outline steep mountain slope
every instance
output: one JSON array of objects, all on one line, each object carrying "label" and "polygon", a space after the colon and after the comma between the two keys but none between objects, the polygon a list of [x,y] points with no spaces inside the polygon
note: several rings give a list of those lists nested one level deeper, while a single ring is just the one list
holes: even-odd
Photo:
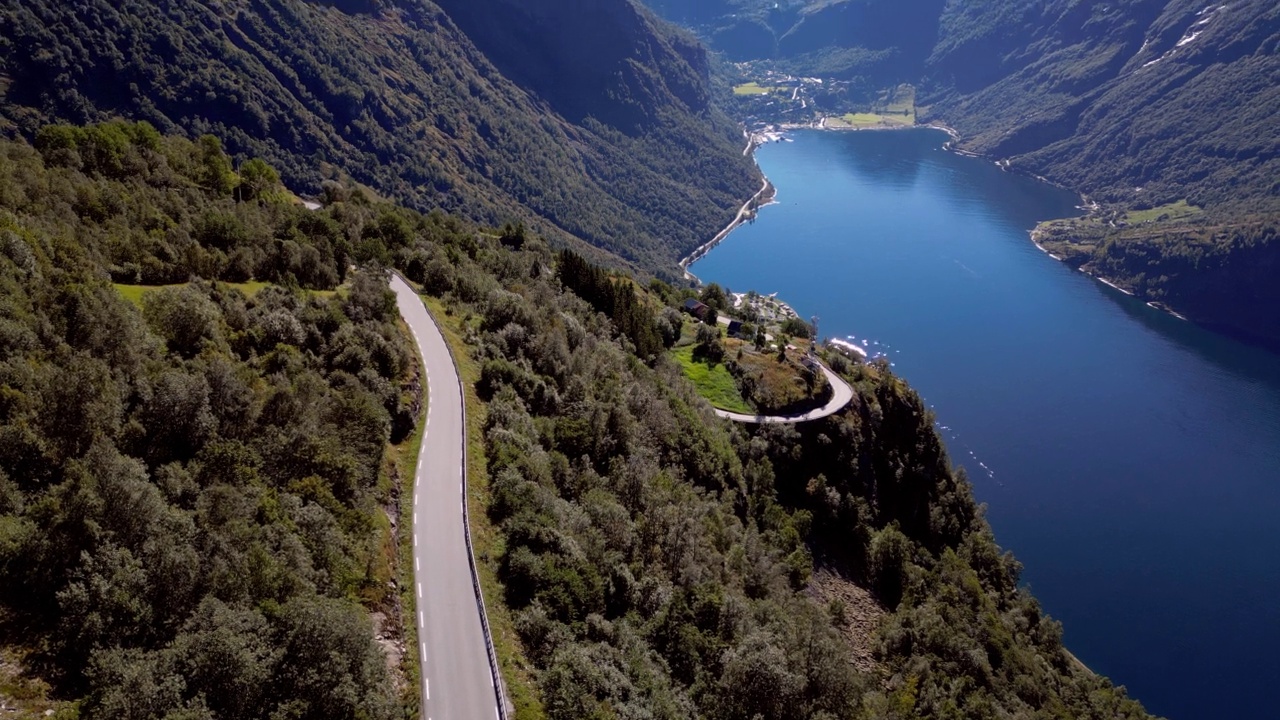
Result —
[{"label": "steep mountain slope", "polygon": [[777,3],[754,0],[704,0],[697,2],[682,0],[649,0],[649,6],[668,19],[697,29],[713,48],[735,61],[774,57],[777,51],[777,37],[794,23],[798,13],[804,6],[806,0],[787,0]]},{"label": "steep mountain slope", "polygon": [[938,17],[946,0],[791,0],[785,3],[760,0],[724,0],[694,3],[655,0],[651,4],[666,17],[696,28],[712,47],[734,61],[770,59],[795,72],[858,80],[883,85],[914,80],[922,71],[924,62],[937,39],[937,25],[926,20]]},{"label": "steep mountain slope", "polygon": [[[118,116],[148,120],[164,131],[216,132],[235,155],[261,155],[280,169],[287,183],[302,192],[319,192],[326,162],[331,176],[342,172],[421,209],[442,208],[493,223],[520,216],[557,241],[584,240],[644,269],[672,271],[674,260],[724,225],[758,182],[741,152],[739,130],[706,103],[706,62],[701,50],[625,0],[594,3],[595,26],[613,27],[609,63],[599,63],[598,48],[570,42],[515,46],[497,40],[524,36],[526,18],[499,0],[438,5],[426,0],[375,0],[323,3],[283,0],[145,2],[141,0],[1,0],[0,11],[0,126],[30,135],[41,123],[57,119],[83,122]],[[545,29],[577,14],[576,2],[539,3]],[[449,17],[455,10],[465,19],[485,19],[475,30],[480,48]],[[564,68],[590,68],[590,72],[560,75]]]},{"label": "steep mountain slope", "polygon": [[630,133],[652,127],[663,114],[688,109],[700,112],[707,110],[709,97],[704,81],[709,69],[705,53],[691,36],[679,34],[670,26],[654,24],[638,7],[622,3],[523,3],[505,0],[477,3],[466,0],[439,0],[442,7],[504,74],[535,95],[545,99],[557,113],[575,123],[590,117]]},{"label": "steep mountain slope", "polygon": [[963,133],[968,148],[1003,158],[1090,194],[1095,199],[1129,205],[1160,204],[1185,198],[1197,205],[1242,210],[1279,211],[1280,129],[1272,120],[1280,107],[1280,7],[1268,0],[1250,0],[1206,7],[1200,0],[1131,0],[1089,7],[1059,1],[1033,9],[1017,2],[955,4],[942,16],[940,41],[929,61],[930,75],[924,102],[931,105],[930,115],[951,123]]}]

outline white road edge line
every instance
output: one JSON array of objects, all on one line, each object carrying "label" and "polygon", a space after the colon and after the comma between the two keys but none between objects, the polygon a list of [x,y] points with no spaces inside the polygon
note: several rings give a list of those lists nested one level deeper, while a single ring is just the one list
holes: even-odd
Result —
[{"label": "white road edge line", "polygon": [[[426,435],[431,432],[434,408],[438,403],[430,401],[444,398],[434,387],[434,376],[426,370],[428,352],[437,356],[448,354],[451,365],[453,361],[447,345],[440,342],[438,331],[439,325],[422,304],[409,304],[413,307],[406,307],[405,321],[409,326],[422,359],[422,372],[428,395],[428,404],[423,431],[422,448],[426,447]],[[422,489],[436,487],[437,479],[424,476],[426,456],[421,447],[416,476],[413,486],[413,521],[415,531],[420,527],[419,509]],[[425,633],[425,583],[419,579],[422,575],[420,557],[418,553],[421,544],[419,534],[413,531],[413,541],[415,569],[414,581],[417,589],[418,604],[417,611],[419,629]],[[459,465],[460,481],[460,502],[464,519],[467,514],[467,506],[465,468],[466,437],[464,423],[463,434],[463,458]],[[431,701],[430,682],[426,672],[428,660],[428,641],[420,636],[420,645],[423,668],[422,676],[424,701]],[[495,720],[503,720],[503,700],[497,688],[496,669],[492,668],[488,675],[492,689],[499,693],[498,702],[495,706]],[[463,405],[464,397],[452,395],[453,384],[461,384],[450,374],[451,380],[447,380],[451,404]],[[425,342],[414,326],[421,321],[437,325],[425,334],[431,336]],[[403,294],[403,287],[396,291],[398,296]],[[472,573],[475,574],[474,558],[472,558]],[[408,315],[414,317],[414,323],[409,323]],[[451,427],[445,429],[447,433],[457,428]],[[428,486],[427,482],[432,482],[434,486]],[[482,621],[483,617],[483,607],[481,607]],[[433,720],[430,715],[426,720]],[[423,711],[429,707],[424,705]]]}]

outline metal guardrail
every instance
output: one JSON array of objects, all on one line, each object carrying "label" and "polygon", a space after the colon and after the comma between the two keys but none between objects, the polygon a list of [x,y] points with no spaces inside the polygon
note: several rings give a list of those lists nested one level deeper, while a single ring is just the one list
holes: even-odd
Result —
[{"label": "metal guardrail", "polygon": [[[484,635],[487,655],[490,668],[497,706],[498,720],[509,720],[510,714],[504,685],[502,681],[486,607],[478,573],[470,527],[469,509],[467,500],[468,474],[466,392],[453,348],[445,338],[445,345],[455,369],[460,393],[461,411],[463,433],[462,448],[462,508],[466,543],[470,570]],[[428,307],[427,313],[444,339],[443,328]],[[415,286],[399,273],[393,270],[392,272],[417,293]]]}]

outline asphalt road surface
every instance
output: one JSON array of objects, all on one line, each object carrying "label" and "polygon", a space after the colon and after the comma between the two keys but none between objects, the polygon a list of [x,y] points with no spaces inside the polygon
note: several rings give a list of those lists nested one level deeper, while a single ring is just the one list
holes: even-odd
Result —
[{"label": "asphalt road surface", "polygon": [[444,339],[416,292],[396,275],[390,279],[400,313],[411,330],[424,363],[427,382],[428,414],[413,490],[413,555],[418,635],[422,672],[423,718],[433,720],[481,720],[498,717],[496,695],[478,603],[473,582],[463,514],[463,447],[465,442],[461,392],[457,372]]},{"label": "asphalt road surface", "polygon": [[810,411],[786,415],[776,415],[772,416],[744,414],[713,408],[717,416],[737,422],[761,424],[787,424],[803,422],[827,417],[842,409],[852,400],[853,390],[845,381],[825,366],[819,365],[833,389],[833,396],[824,406]]}]

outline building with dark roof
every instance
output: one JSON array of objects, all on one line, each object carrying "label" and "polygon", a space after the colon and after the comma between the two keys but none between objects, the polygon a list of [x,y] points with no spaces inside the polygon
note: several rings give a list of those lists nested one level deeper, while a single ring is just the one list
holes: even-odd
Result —
[{"label": "building with dark roof", "polygon": [[714,309],[699,301],[693,298],[686,300],[683,307],[685,311],[705,322],[706,322],[708,317],[715,318]]}]

